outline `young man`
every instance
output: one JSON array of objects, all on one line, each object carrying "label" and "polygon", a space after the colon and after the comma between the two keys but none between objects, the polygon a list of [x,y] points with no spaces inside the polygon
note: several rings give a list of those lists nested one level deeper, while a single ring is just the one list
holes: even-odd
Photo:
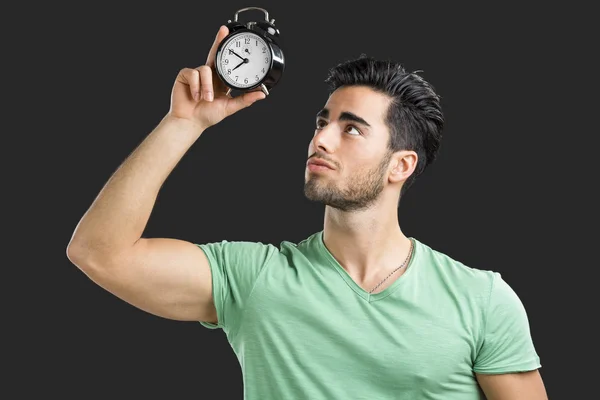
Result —
[{"label": "young man", "polygon": [[221,26],[204,66],[181,70],[174,85],[169,113],[113,175],[78,225],[67,250],[68,258],[100,286],[140,309],[170,319],[201,322],[205,327],[224,330],[243,367],[245,399],[452,399],[539,400],[548,398],[538,369],[541,363],[532,343],[527,316],[520,300],[498,273],[470,268],[402,233],[396,212],[400,197],[437,154],[444,122],[438,96],[426,81],[398,65],[362,57],[333,68],[328,80],[333,92],[317,116],[315,133],[309,145],[304,190],[307,198],[326,204],[324,228],[297,244],[284,241],[279,247],[255,242],[227,242],[200,244],[165,238],[141,238],[161,186],[185,153],[206,129],[264,97],[260,91],[233,98],[225,96],[225,89],[213,73],[215,51],[228,29]]}]

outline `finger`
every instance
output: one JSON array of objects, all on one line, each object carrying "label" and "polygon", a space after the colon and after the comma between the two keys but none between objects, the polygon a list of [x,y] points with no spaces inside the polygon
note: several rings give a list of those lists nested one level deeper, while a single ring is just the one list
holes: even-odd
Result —
[{"label": "finger", "polygon": [[264,99],[267,96],[261,91],[255,91],[253,92],[249,92],[239,96],[231,100],[230,101],[230,105],[228,105],[228,113],[232,114],[241,110],[253,104],[257,101]]},{"label": "finger", "polygon": [[200,78],[199,71],[189,68],[183,68],[178,75],[177,80],[189,86],[190,93],[193,99],[197,101],[199,100],[200,84]]},{"label": "finger", "polygon": [[208,101],[212,101],[214,97],[214,93],[212,77],[212,71],[210,67],[206,65],[197,68],[199,73],[202,99]]},{"label": "finger", "polygon": [[229,32],[228,28],[226,26],[222,25],[219,29],[216,36],[213,44],[211,48],[207,57],[206,65],[213,66],[215,60],[216,54],[217,49],[220,43],[223,39]]}]

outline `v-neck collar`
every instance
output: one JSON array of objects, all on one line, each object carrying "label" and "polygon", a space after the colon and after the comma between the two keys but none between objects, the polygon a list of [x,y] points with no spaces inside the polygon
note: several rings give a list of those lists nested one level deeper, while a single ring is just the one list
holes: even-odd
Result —
[{"label": "v-neck collar", "polygon": [[403,267],[407,270],[389,286],[380,292],[370,293],[359,285],[340,264],[325,245],[323,238],[323,229],[317,235],[317,246],[322,254],[331,266],[335,269],[350,288],[358,295],[366,301],[370,303],[384,298],[388,296],[398,289],[402,285],[412,276],[417,265],[417,260],[420,254],[420,250],[419,241],[413,237],[407,237],[413,242],[413,250],[411,258],[407,266]]}]

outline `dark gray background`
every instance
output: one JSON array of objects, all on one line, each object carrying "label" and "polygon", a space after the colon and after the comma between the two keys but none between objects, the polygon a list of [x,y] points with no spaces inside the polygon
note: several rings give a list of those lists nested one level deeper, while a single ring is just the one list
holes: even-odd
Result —
[{"label": "dark gray background", "polygon": [[[8,303],[18,318],[16,344],[7,346],[14,357],[12,383],[18,383],[22,394],[30,390],[71,399],[114,398],[242,398],[242,379],[238,362],[221,331],[210,331],[195,323],[175,322],[149,315],[118,299],[86,278],[66,257],[66,246],[77,223],[112,173],[168,111],[171,87],[179,69],[203,64],[218,28],[240,8],[252,5],[267,8],[281,32],[287,64],[284,76],[269,98],[229,118],[206,132],[185,156],[163,187],[144,236],[179,238],[199,243],[225,239],[269,242],[298,241],[322,228],[323,206],[306,201],[302,192],[305,162],[317,112],[328,98],[324,81],[329,67],[362,54],[400,61],[410,70],[420,70],[439,92],[447,121],[440,156],[409,190],[399,210],[402,231],[473,267],[499,271],[515,290],[528,310],[533,338],[543,366],[541,371],[551,398],[582,398],[585,372],[578,372],[579,358],[592,351],[585,340],[580,316],[596,303],[592,293],[581,288],[588,269],[598,264],[582,253],[597,235],[585,231],[596,215],[581,191],[588,186],[581,177],[593,159],[583,155],[597,134],[597,125],[582,125],[584,117],[596,111],[574,90],[585,88],[592,75],[586,75],[579,56],[593,52],[584,10],[547,7],[419,2],[328,2],[308,3],[226,1],[177,3],[164,2],[111,6],[101,3],[35,6],[23,12],[22,29],[4,37],[9,48],[17,50],[12,62],[27,71],[5,75],[5,81],[18,87],[9,119],[17,122],[17,138],[26,154],[6,170],[7,180],[17,182],[8,213],[19,221],[13,237],[25,248],[10,269],[26,273],[26,283]],[[245,13],[243,18],[262,18],[262,13]],[[20,305],[31,306],[26,313],[14,311]],[[16,147],[5,146],[7,159]],[[574,289],[588,297],[576,300]],[[18,173],[32,176],[17,180]]]}]

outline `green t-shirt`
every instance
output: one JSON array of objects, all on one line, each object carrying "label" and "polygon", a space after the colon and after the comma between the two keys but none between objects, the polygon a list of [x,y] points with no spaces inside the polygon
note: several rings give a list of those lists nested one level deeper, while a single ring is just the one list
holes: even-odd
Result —
[{"label": "green t-shirt", "polygon": [[475,372],[490,374],[532,370],[542,367],[531,338],[527,314],[519,298],[497,272],[471,268],[411,237],[414,244],[413,256],[405,272],[382,292],[370,294],[356,283],[326,248],[320,231],[297,244],[283,240],[279,247],[258,242],[222,242],[197,245],[207,254],[212,274],[214,300],[219,325],[201,322],[207,328],[223,330],[239,361],[242,371],[245,400],[411,399],[476,400],[485,398],[476,381]]}]

